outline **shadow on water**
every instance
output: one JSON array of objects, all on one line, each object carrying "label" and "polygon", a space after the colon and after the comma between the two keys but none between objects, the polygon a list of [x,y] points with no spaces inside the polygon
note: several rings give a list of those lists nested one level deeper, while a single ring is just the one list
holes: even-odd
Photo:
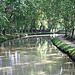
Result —
[{"label": "shadow on water", "polygon": [[59,51],[52,43],[50,39],[50,36],[41,36],[43,37],[39,36],[41,37],[28,38],[24,39],[24,38],[22,39],[12,40],[1,44],[0,47],[0,75],[74,75],[75,73],[75,63],[71,61],[71,59],[67,56]]}]

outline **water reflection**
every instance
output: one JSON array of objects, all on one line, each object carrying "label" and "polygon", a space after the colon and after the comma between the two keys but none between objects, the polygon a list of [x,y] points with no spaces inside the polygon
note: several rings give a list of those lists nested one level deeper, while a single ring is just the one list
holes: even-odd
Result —
[{"label": "water reflection", "polygon": [[30,38],[22,39],[12,40],[4,43],[0,45],[0,75],[74,75],[75,73],[75,63],[71,61],[71,60],[68,56],[63,54],[51,43],[50,38],[49,36],[41,36],[43,37]]}]

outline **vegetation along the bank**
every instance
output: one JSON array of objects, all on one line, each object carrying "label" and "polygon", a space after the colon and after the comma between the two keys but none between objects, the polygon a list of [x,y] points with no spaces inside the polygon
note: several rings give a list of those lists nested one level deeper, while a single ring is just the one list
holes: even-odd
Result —
[{"label": "vegetation along the bank", "polygon": [[50,32],[55,30],[56,31],[60,29],[65,30],[65,35],[66,37],[69,36],[73,39],[75,38],[75,33],[74,35],[75,31],[75,0],[0,0],[0,34],[6,35],[7,34],[22,33],[41,32]]},{"label": "vegetation along the bank", "polygon": [[65,43],[59,39],[57,38],[59,37],[55,37],[51,39],[54,45],[61,50],[61,51],[66,53],[71,56],[75,56],[75,47],[73,47]]},{"label": "vegetation along the bank", "polygon": [[13,39],[17,38],[21,38],[21,37],[29,35],[35,35],[48,34],[53,34],[53,32],[38,32],[36,33],[22,33],[9,35],[3,36],[5,35],[0,35],[0,42],[2,42]]}]

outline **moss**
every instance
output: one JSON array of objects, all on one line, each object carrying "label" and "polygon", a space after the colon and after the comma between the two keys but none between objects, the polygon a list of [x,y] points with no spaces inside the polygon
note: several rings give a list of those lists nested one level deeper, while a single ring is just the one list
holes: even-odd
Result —
[{"label": "moss", "polygon": [[65,43],[59,39],[57,38],[59,37],[54,37],[53,39],[52,37],[52,42],[58,47],[62,50],[66,52],[70,52],[68,53],[74,56],[75,56],[75,47],[73,47]]}]

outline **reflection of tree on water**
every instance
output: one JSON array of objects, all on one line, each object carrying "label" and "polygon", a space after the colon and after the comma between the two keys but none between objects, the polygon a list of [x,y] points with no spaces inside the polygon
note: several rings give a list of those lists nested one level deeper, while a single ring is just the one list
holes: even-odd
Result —
[{"label": "reflection of tree on water", "polygon": [[[50,74],[50,75],[61,75],[62,74],[64,75],[63,73],[64,71],[63,70],[65,70],[66,68],[70,70],[70,68],[73,68],[73,64],[72,67],[69,67],[69,65],[68,65],[68,68],[63,64],[64,63],[63,61],[65,60],[61,60],[62,57],[61,57],[62,55],[60,56],[60,53],[62,53],[60,51],[56,50],[56,48],[53,46],[53,44],[51,43],[51,41],[48,40],[48,38],[39,38],[37,39],[36,47],[37,47],[37,54],[38,54],[38,56],[40,56],[41,58],[43,58],[41,59],[42,62],[42,59],[45,59],[43,62],[40,63],[44,63],[43,64],[39,66],[39,68],[41,71],[40,73],[43,73],[43,71],[47,71],[47,73],[49,75]],[[58,56],[50,56],[50,59],[48,60],[44,58],[47,58],[47,55],[48,53],[51,53],[49,54],[50,55],[50,54],[53,55],[53,53],[56,53],[56,55],[58,55]],[[59,59],[56,59],[58,57]],[[47,63],[49,63],[48,65]],[[55,63],[53,64],[53,63]],[[58,66],[58,65],[60,65]],[[40,67],[42,67],[40,68]],[[75,69],[75,67],[74,68]],[[44,70],[42,71],[42,70]],[[60,61],[59,61],[60,60]],[[66,60],[67,61],[67,60]],[[63,63],[62,62],[63,62]],[[59,63],[59,64],[58,64]],[[42,70],[41,69],[42,69]],[[73,73],[72,74],[73,74]]]},{"label": "reflection of tree on water", "polygon": [[38,38],[37,41],[36,45],[37,49],[38,53],[37,51],[38,55],[40,55],[41,57],[45,57],[49,50],[50,41],[49,43],[48,39],[49,40],[47,36],[47,38],[45,37],[40,37],[42,38]]},{"label": "reflection of tree on water", "polygon": [[0,47],[1,49],[1,45],[0,43]]},{"label": "reflection of tree on water", "polygon": [[46,56],[46,54],[50,51],[51,53],[52,49],[49,49],[53,47],[52,46],[54,47],[51,42],[50,39],[50,37],[40,37],[42,38],[38,38],[37,41],[36,45],[38,53],[38,56],[40,54],[42,56]]},{"label": "reflection of tree on water", "polygon": [[0,45],[0,54],[1,52],[1,43]]},{"label": "reflection of tree on water", "polygon": [[[3,71],[5,71],[6,68],[7,69],[9,70],[6,70],[6,72],[8,75],[10,74],[11,75],[32,75],[30,74],[35,75],[65,75],[65,72],[68,72],[68,75],[71,73],[73,75],[74,75],[75,65],[75,64],[71,63],[71,61],[69,62],[68,63],[69,59],[62,57],[62,54],[61,56],[58,50],[55,50],[54,46],[53,45],[50,40],[50,37],[39,37],[35,38],[30,38],[15,40],[10,41],[6,42],[0,46],[3,46],[3,48],[1,48],[0,62],[0,66],[1,67],[0,69],[3,69]],[[18,69],[20,70],[15,71],[15,74],[14,71],[10,68],[13,67],[15,70]],[[7,67],[3,67],[1,66],[5,66],[6,65]],[[3,75],[4,72],[2,73],[0,74]],[[11,67],[8,67],[10,64]],[[72,69],[72,71],[69,70]],[[25,64],[27,65],[24,65]]]}]

